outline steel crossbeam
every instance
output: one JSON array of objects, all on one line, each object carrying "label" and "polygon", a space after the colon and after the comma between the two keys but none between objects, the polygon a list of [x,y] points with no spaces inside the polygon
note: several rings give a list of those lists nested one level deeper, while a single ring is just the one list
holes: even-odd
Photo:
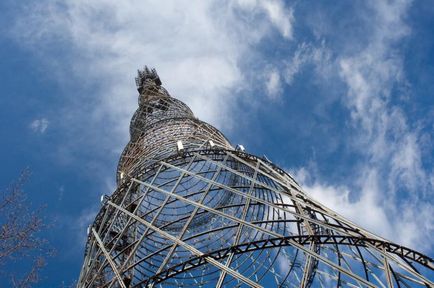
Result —
[{"label": "steel crossbeam", "polygon": [[[250,203],[250,198],[247,198],[243,208],[243,210],[241,218],[243,221],[246,218]],[[237,229],[236,236],[235,235],[234,245],[238,245],[241,235],[242,230],[244,226],[240,223]],[[226,273],[222,270],[221,273],[217,282],[216,287],[216,288],[220,288],[223,284],[225,277]],[[232,261],[234,254],[232,253],[228,258],[225,264],[225,266],[229,267]],[[251,181],[251,184],[249,188],[248,195],[250,195],[253,191],[254,183],[256,182]],[[254,171],[253,179],[256,179],[257,173],[257,169],[255,169]],[[256,168],[258,168],[258,164]],[[221,165],[220,168],[222,168]]]},{"label": "steel crossbeam", "polygon": [[[188,227],[194,218],[200,208],[196,207],[195,208],[187,220],[183,228],[180,232],[178,236],[179,239],[182,239]],[[163,268],[167,263],[174,252],[177,246],[176,242],[171,248],[169,252],[160,266],[157,271],[156,274],[160,273],[163,269]],[[202,203],[208,194],[212,186],[211,184],[207,184],[207,186],[200,200],[199,199],[199,203]],[[220,173],[222,169],[220,166],[217,171],[214,174],[211,179],[214,180],[217,178]],[[227,156],[223,161],[225,162],[227,158]]]},{"label": "steel crossbeam", "polygon": [[166,232],[154,226],[150,223],[144,220],[138,216],[109,201],[108,200],[108,204],[128,215],[129,217],[133,218],[140,223],[153,230],[159,234],[167,239],[172,241],[178,245],[188,250],[193,254],[199,256],[204,256],[205,261],[215,266],[220,269],[225,270],[229,274],[234,277],[240,280],[251,287],[259,288],[263,287],[257,283],[256,283],[235,271],[225,266],[213,258],[203,255],[206,255],[194,247],[188,244]]},{"label": "steel crossbeam", "polygon": [[[98,233],[101,233],[104,226],[104,223],[108,220],[109,210],[110,209],[106,209],[103,216],[98,228]],[[86,286],[88,287],[92,285],[92,284],[101,272],[105,265],[103,264],[104,265],[100,265],[100,267],[97,272],[90,276],[91,277],[92,277],[90,281]],[[110,217],[111,221],[107,230],[110,230],[113,225],[114,225],[114,221],[113,220],[117,218],[118,214],[117,215],[117,211],[114,212],[116,212],[114,217]],[[97,262],[95,261],[93,262],[92,262],[87,271],[88,276],[91,272],[92,274],[93,269]],[[130,190],[133,183],[130,183],[130,185],[128,185],[128,189],[124,196],[122,200],[122,204],[124,200],[125,201],[127,195]],[[106,237],[107,237],[108,233],[107,233],[102,240],[103,242]],[[97,252],[95,257],[99,257],[100,253],[99,255]],[[107,260],[104,260],[104,264],[105,262]],[[110,254],[111,250],[109,253]]]},{"label": "steel crossbeam", "polygon": [[[331,229],[339,233],[350,235],[347,231],[343,231],[333,226],[331,226],[324,222],[307,217],[301,214],[290,211],[284,207],[275,204],[265,200],[249,195],[248,196],[244,193],[232,188],[216,182],[211,181],[203,177],[192,172],[187,171],[181,168],[162,161],[161,162],[162,164],[168,167],[172,168],[176,170],[184,171],[189,174],[198,178],[203,181],[208,182],[212,182],[214,185],[222,188],[244,197],[248,197],[255,201],[286,212],[294,215],[297,217],[308,220],[308,221]],[[433,261],[424,255],[420,253],[417,254],[420,255],[422,261],[417,261],[420,263],[432,269],[433,265]],[[412,271],[407,267],[402,265],[399,261],[391,257],[391,259],[401,267],[417,277],[419,277],[425,281],[429,281],[425,277]],[[368,235],[378,238],[386,243],[390,243],[392,245],[396,245],[385,240],[370,233]],[[291,195],[280,193],[293,199],[294,199]],[[402,255],[411,259],[408,254]],[[378,253],[383,253],[380,249]],[[388,257],[387,255],[383,254],[384,256]],[[341,219],[338,220],[341,221]]]},{"label": "steel crossbeam", "polygon": [[108,252],[104,246],[104,245],[98,234],[94,228],[92,228],[92,232],[100,248],[105,256],[106,259],[109,263],[115,275],[118,280],[118,284],[123,288],[127,288],[126,287],[117,269],[115,264],[111,258],[111,257]]},{"label": "steel crossbeam", "polygon": [[[241,223],[245,225],[275,237],[285,237],[277,233],[248,222],[242,220],[233,216],[229,215],[225,213],[198,203],[182,196],[176,194],[172,194],[165,190],[134,178],[131,179],[145,186],[148,186],[155,190],[164,194],[172,195],[174,197],[184,202],[192,205],[197,206],[212,213],[223,217],[236,222]],[[339,266],[338,266],[329,260],[314,252],[306,248],[294,241],[292,241],[292,245],[330,266],[353,278],[369,287],[375,287],[374,285],[368,282],[364,279]]]},{"label": "steel crossbeam", "polygon": [[[380,247],[383,249],[387,249],[387,242],[375,239],[366,239],[349,236],[331,235],[307,235],[303,236],[291,236],[265,239],[252,242],[243,243],[223,249],[218,250],[207,253],[206,255],[218,260],[227,258],[232,254],[240,254],[265,249],[288,246],[292,246],[294,241],[301,245],[308,245],[313,243],[320,245],[333,245],[337,243],[348,246],[368,247],[369,244],[376,243],[376,246]],[[160,280],[156,282],[160,282],[166,279],[186,271],[183,269],[191,269],[199,266],[204,263],[198,258],[193,258],[182,264],[179,264],[169,268],[155,276]],[[428,281],[423,284],[433,285],[433,283]],[[152,279],[147,281],[153,281]]]},{"label": "steel crossbeam", "polygon": [[[128,219],[128,220],[122,231],[119,233],[118,237],[113,245],[112,249],[108,252],[111,254],[111,253],[115,247],[119,240],[126,231],[129,225],[130,221],[130,219]],[[105,261],[99,265],[101,266],[97,272],[96,272],[91,281],[88,285],[88,288],[93,282],[97,276],[101,272],[105,265]],[[129,187],[123,198],[121,202],[122,206],[125,201],[126,197],[127,197],[131,190],[131,188],[134,182],[131,181],[128,186]],[[122,272],[123,268],[128,262],[134,253],[135,249],[137,249],[137,246],[136,246],[121,267]],[[161,169],[162,167],[160,166],[151,181],[153,184],[155,180],[158,175],[158,173]],[[149,187],[142,196],[141,200],[139,200],[139,203],[141,203],[146,195],[149,191]],[[110,225],[107,229],[108,231],[112,228],[114,221],[112,221]],[[116,211],[116,216],[112,218],[115,219],[120,212],[118,210],[114,210]],[[103,220],[101,224],[100,222],[100,228],[101,230],[104,223],[104,221]],[[111,284],[108,286],[111,287],[112,283],[115,283],[111,280]],[[137,205],[138,208],[141,205]],[[106,236],[109,234],[107,232]]]}]

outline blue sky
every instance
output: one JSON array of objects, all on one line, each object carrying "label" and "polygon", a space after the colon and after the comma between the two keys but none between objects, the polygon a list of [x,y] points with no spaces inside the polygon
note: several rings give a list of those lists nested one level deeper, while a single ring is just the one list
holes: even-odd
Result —
[{"label": "blue sky", "polygon": [[115,187],[115,171],[119,155],[127,141],[129,120],[138,105],[134,81],[136,70],[146,64],[157,69],[164,85],[172,95],[187,103],[198,117],[221,129],[234,144],[242,143],[250,153],[266,156],[296,177],[306,191],[343,215],[386,238],[433,255],[432,237],[434,230],[433,188],[434,184],[433,158],[434,112],[434,5],[429,1],[281,1],[277,0],[201,1],[167,1],[163,6],[160,1],[70,0],[15,1],[3,0],[0,4],[0,42],[2,95],[0,99],[0,147],[2,163],[0,183],[3,188],[27,166],[34,172],[25,187],[34,208],[47,203],[45,216],[56,225],[46,235],[58,252],[47,264],[40,287],[59,287],[62,282],[71,283],[79,275],[87,226],[99,208],[99,195],[111,193]]}]

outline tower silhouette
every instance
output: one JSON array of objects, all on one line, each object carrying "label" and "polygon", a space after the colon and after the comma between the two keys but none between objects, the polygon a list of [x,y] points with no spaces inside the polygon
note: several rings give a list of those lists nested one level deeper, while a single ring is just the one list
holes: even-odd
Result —
[{"label": "tower silhouette", "polygon": [[171,96],[163,87],[156,71],[146,67],[138,72],[136,82],[139,93],[139,106],[131,120],[130,131],[131,138],[121,156],[117,170],[117,189],[112,195],[101,197],[102,207],[89,229],[84,262],[77,287],[433,287],[433,260],[427,256],[374,235],[327,208],[304,192],[292,177],[267,159],[246,153],[241,145],[233,147],[222,133],[212,126],[197,119],[187,105]]}]

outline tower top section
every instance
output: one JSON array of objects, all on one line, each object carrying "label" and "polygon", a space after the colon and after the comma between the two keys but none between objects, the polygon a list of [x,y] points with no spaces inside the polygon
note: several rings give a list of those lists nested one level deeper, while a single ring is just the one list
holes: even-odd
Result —
[{"label": "tower top section", "polygon": [[215,149],[233,149],[230,143],[221,132],[214,127],[196,118],[190,108],[183,102],[171,96],[163,86],[156,69],[145,66],[142,70],[138,70],[138,74],[135,80],[139,94],[138,101],[139,106],[133,116],[130,125],[130,139],[121,156],[118,167],[118,183],[120,183],[124,175],[134,175],[135,171],[162,159],[176,155],[181,155],[185,152],[201,150],[211,146]]},{"label": "tower top section", "polygon": [[138,92],[141,94],[144,90],[146,86],[152,85],[161,86],[162,83],[159,77],[155,68],[153,68],[149,69],[146,65],[142,70],[138,69],[138,75],[135,79],[136,84]]}]

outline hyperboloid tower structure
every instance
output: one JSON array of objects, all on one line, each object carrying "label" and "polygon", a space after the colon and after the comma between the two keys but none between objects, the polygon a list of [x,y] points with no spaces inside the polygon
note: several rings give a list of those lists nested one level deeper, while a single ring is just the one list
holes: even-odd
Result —
[{"label": "hyperboloid tower structure", "polygon": [[139,107],[132,118],[130,128],[131,139],[121,156],[117,171],[117,189],[112,195],[102,197],[102,207],[89,229],[84,262],[77,287],[297,287],[433,287],[433,260],[423,254],[378,237],[344,218],[307,195],[292,177],[267,159],[246,153],[241,145],[234,147],[218,129],[197,119],[187,105],[171,96],[162,86],[157,72],[146,67],[137,74],[136,82],[139,93]]}]

